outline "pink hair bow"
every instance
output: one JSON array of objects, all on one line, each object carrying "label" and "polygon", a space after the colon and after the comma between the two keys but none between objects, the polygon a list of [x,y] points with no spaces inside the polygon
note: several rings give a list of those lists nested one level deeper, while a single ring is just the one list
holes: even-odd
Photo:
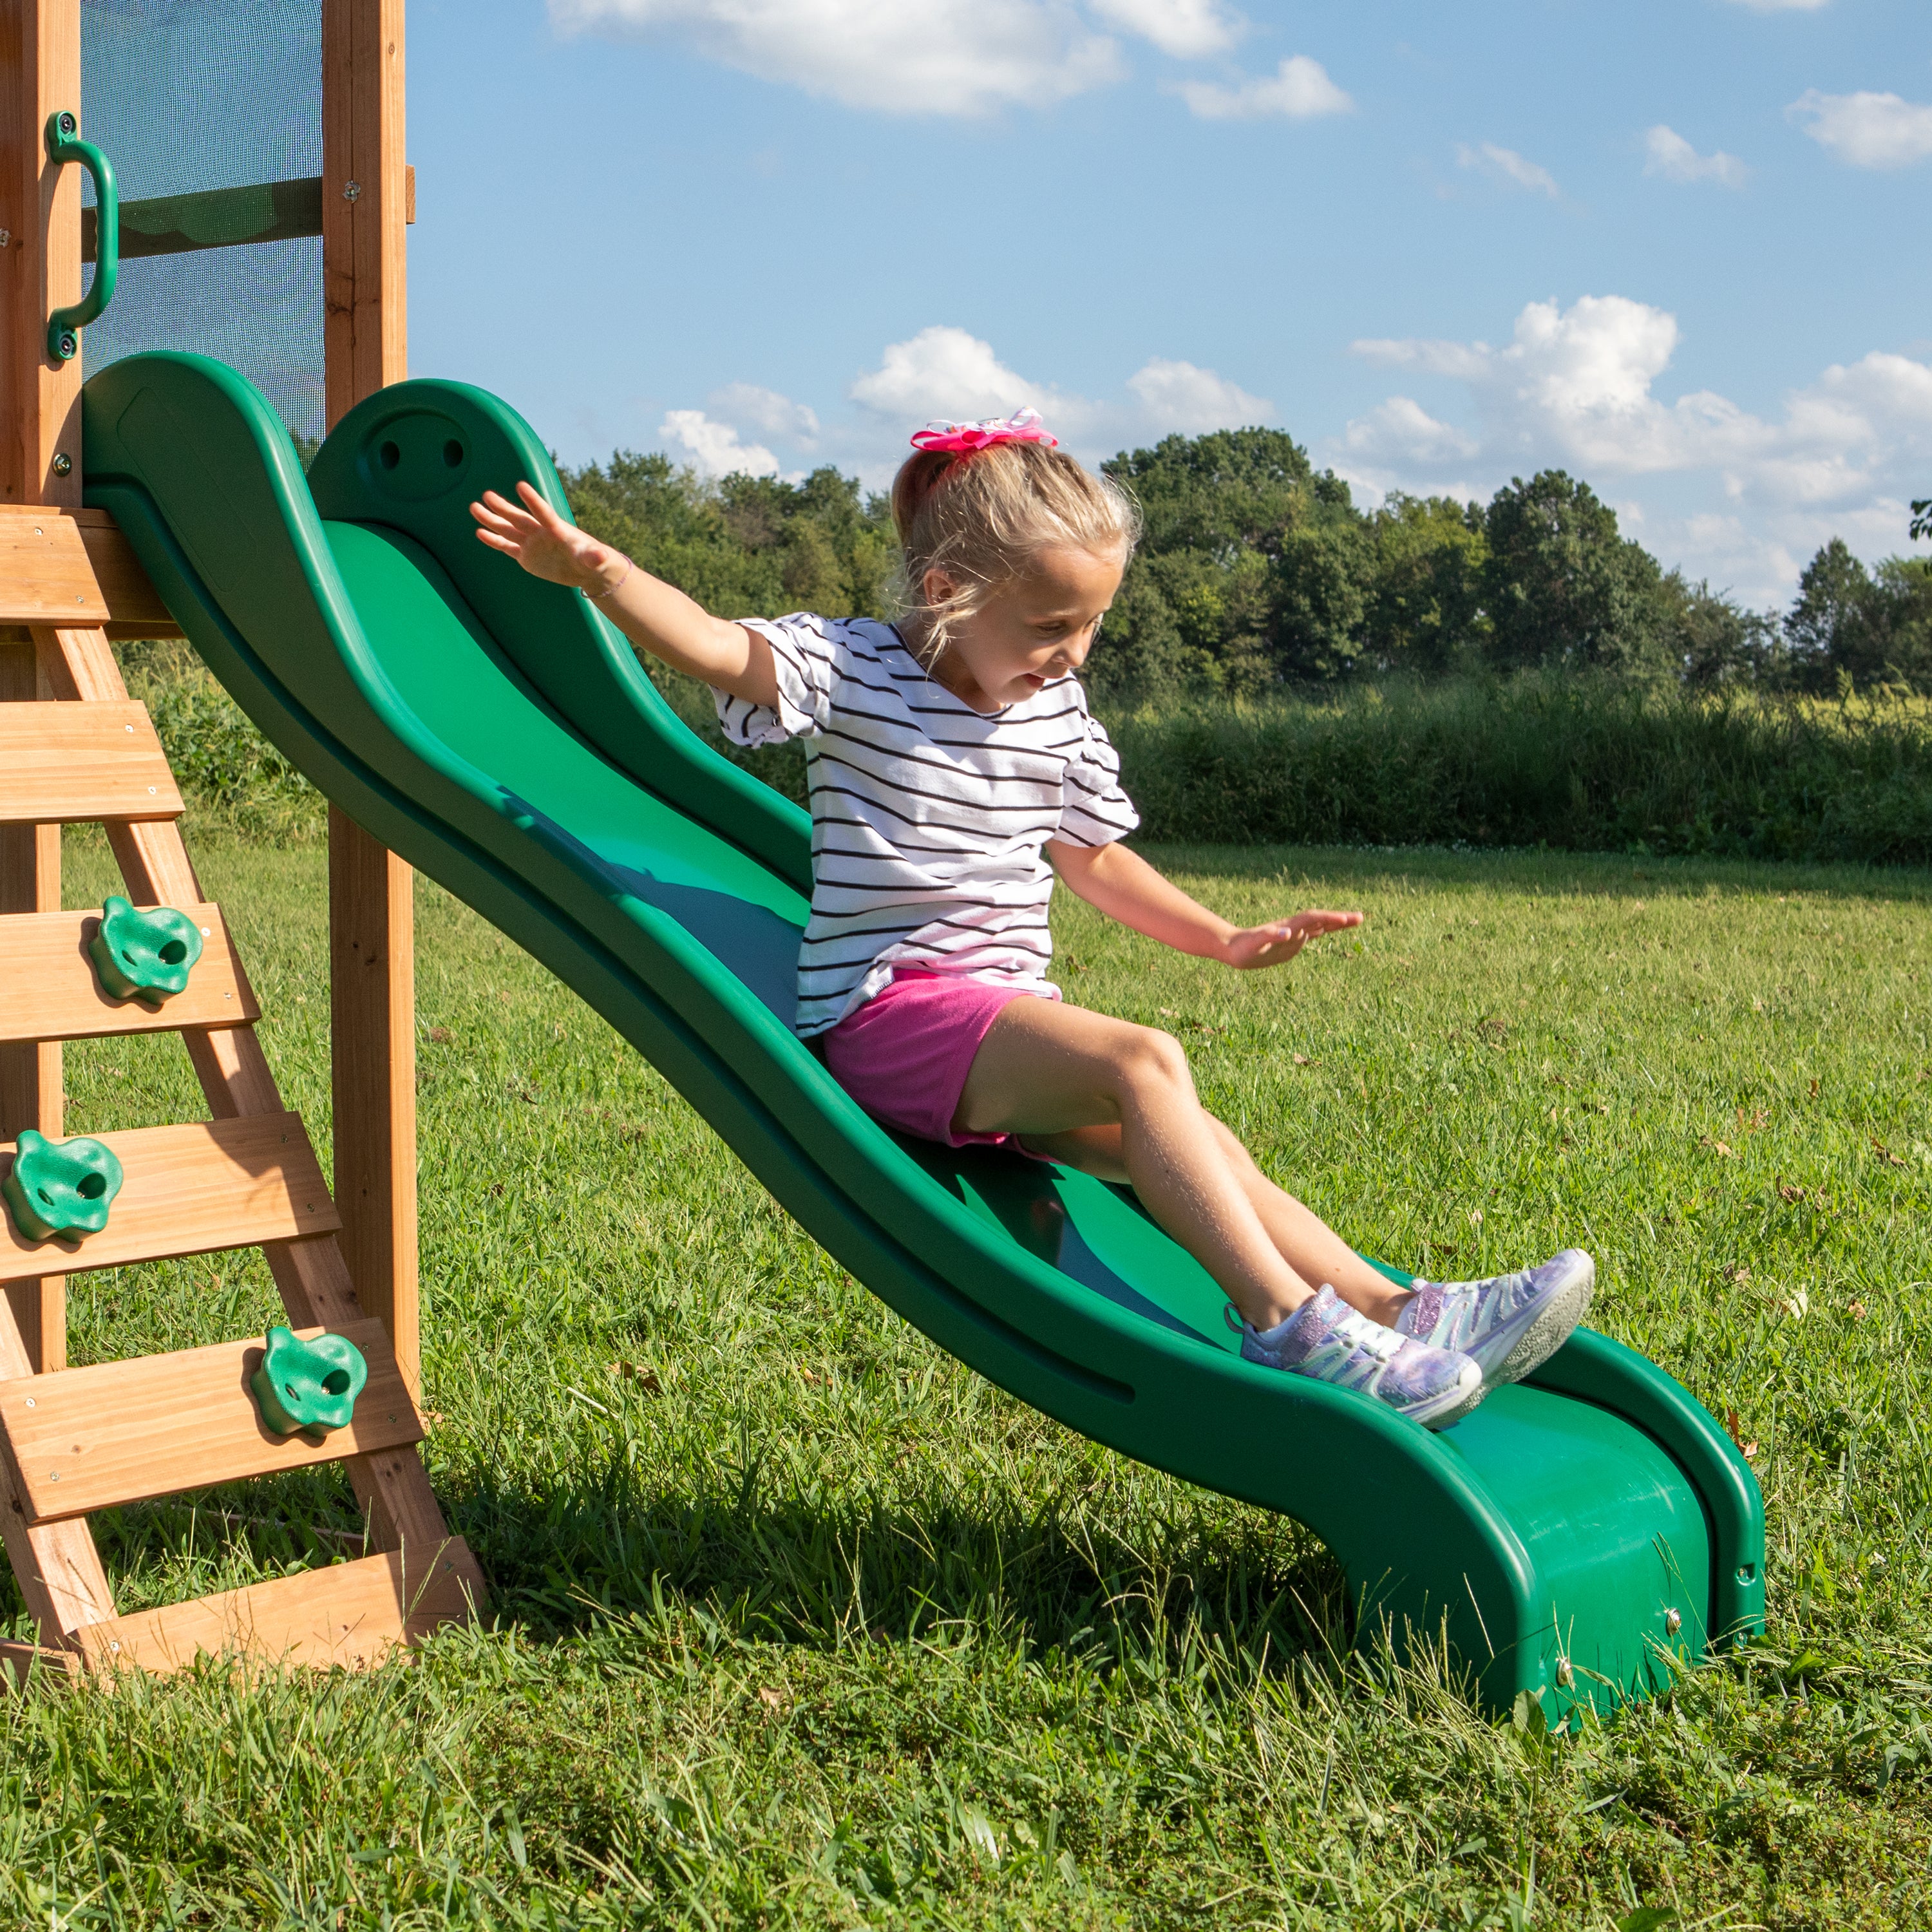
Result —
[{"label": "pink hair bow", "polygon": [[1058,448],[1058,439],[1044,429],[1039,412],[1023,407],[1009,418],[964,422],[935,419],[910,439],[914,447],[922,450],[964,454],[1007,442],[1036,442]]}]

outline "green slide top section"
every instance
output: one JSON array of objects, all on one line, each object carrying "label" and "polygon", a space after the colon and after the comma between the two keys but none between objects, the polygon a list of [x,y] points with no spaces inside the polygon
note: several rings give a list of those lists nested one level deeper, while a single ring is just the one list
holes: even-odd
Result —
[{"label": "green slide top section", "polygon": [[1557,1716],[1572,1700],[1643,1694],[1684,1658],[1762,1619],[1762,1511],[1750,1474],[1706,1412],[1652,1364],[1604,1337],[1580,1333],[1532,1385],[1500,1390],[1454,1430],[1432,1436],[1367,1400],[1242,1362],[1220,1291],[1120,1190],[1014,1156],[902,1141],[863,1114],[792,1031],[795,958],[810,880],[803,816],[705,747],[677,722],[611,628],[576,595],[537,582],[472,538],[466,503],[527,478],[565,509],[554,469],[529,426],[487,394],[450,383],[413,381],[373,396],[338,425],[305,480],[274,413],[238,376],[206,358],[130,357],[92,379],[82,395],[89,502],[112,512],[196,649],[269,738],[358,822],[485,915],[572,985],[682,1090],[796,1218],[872,1290],[964,1362],[1079,1432],[1168,1471],[1304,1521],[1345,1565],[1364,1631],[1439,1628],[1492,1701],[1534,1691]]}]

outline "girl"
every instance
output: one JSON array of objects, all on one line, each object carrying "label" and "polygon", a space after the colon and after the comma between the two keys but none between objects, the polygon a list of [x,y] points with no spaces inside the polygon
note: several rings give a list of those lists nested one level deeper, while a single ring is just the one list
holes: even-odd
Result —
[{"label": "girl", "polygon": [[1120,841],[1138,825],[1106,734],[1089,715],[1078,673],[1120,584],[1139,532],[1136,510],[1113,483],[1087,472],[1026,410],[1008,421],[928,425],[894,482],[891,506],[903,550],[902,622],[792,616],[726,622],[556,515],[526,482],[517,505],[492,491],[472,507],[480,541],[597,603],[636,646],[712,686],[727,736],[747,746],[806,740],[815,860],[812,910],[800,955],[797,1024],[842,1084],[876,1118],[939,1143],[994,1142],[1132,1186],[1156,1221],[1198,1259],[1238,1309],[1246,1360],[1359,1390],[1431,1428],[1459,1420],[1492,1384],[1525,1375],[1564,1340],[1588,1303],[1594,1268],[1574,1250],[1539,1268],[1482,1282],[1394,1288],[1312,1212],[1263,1174],[1236,1136],[1201,1106],[1181,1046],[1168,1034],[1070,1006],[1048,980],[1048,903],[1055,877],[1103,912],[1168,946],[1246,971],[1287,962],[1312,938],[1360,925],[1360,913],[1311,910],[1241,929],[1192,900]]}]

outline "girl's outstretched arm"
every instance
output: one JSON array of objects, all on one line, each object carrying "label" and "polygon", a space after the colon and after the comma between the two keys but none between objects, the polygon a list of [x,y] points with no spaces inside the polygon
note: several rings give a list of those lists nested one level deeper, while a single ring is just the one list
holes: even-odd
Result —
[{"label": "girl's outstretched arm", "polygon": [[713,617],[684,592],[638,568],[621,553],[562,520],[527,482],[518,482],[519,504],[490,490],[470,507],[481,542],[513,557],[532,574],[585,592],[634,644],[675,668],[754,704],[776,708],[778,694],[769,644],[760,634],[742,625]]},{"label": "girl's outstretched arm", "polygon": [[1069,888],[1109,916],[1180,951],[1245,970],[1279,964],[1294,958],[1312,937],[1350,928],[1364,922],[1362,913],[1311,910],[1257,927],[1240,929],[1202,906],[1131,850],[1118,843],[1086,848],[1055,840],[1044,848],[1057,873]]}]

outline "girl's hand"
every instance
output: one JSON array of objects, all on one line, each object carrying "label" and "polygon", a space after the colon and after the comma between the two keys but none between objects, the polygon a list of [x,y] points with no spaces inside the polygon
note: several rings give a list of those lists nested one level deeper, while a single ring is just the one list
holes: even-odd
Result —
[{"label": "girl's hand", "polygon": [[524,570],[542,579],[586,592],[593,597],[616,589],[629,569],[628,559],[564,520],[526,481],[517,484],[521,507],[491,490],[470,506],[480,542],[514,558]]},{"label": "girl's hand", "polygon": [[1226,941],[1222,955],[1226,963],[1239,970],[1251,970],[1282,964],[1294,958],[1311,938],[1357,927],[1363,922],[1364,915],[1359,911],[1307,910],[1278,922],[1234,932]]}]

